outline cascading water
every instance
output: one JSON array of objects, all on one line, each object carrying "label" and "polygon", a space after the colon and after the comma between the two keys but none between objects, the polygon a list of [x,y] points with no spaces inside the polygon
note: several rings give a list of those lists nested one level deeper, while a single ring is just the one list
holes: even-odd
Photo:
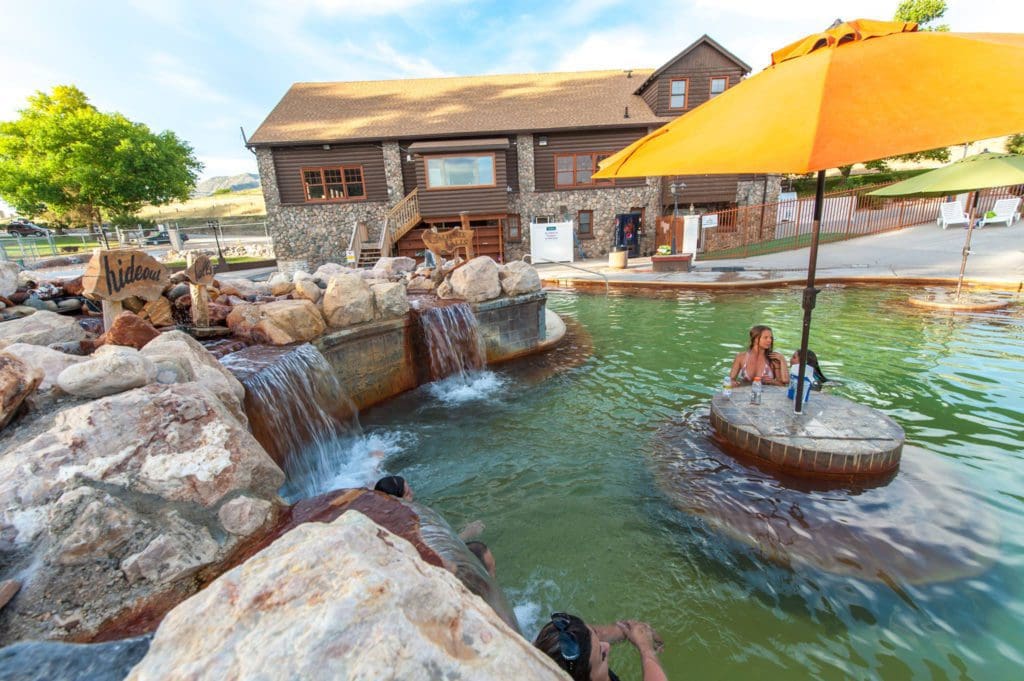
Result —
[{"label": "cascading water", "polygon": [[358,486],[373,478],[382,453],[379,448],[364,440],[358,420],[358,410],[341,386],[327,360],[313,345],[305,344],[295,347],[253,346],[224,357],[221,362],[242,382],[246,390],[245,405],[253,434],[286,473],[287,481],[281,493],[288,498],[308,497],[335,487],[337,482],[346,482]]},{"label": "cascading water", "polygon": [[486,362],[485,350],[476,319],[468,303],[450,303],[426,306],[421,304],[414,306],[421,339],[420,348],[429,370],[426,380],[433,381],[456,375],[465,378],[471,372],[483,369]]}]

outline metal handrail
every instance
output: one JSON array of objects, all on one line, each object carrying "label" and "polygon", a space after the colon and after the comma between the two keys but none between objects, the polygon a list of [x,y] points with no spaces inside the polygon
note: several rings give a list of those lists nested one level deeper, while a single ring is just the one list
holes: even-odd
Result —
[{"label": "metal handrail", "polygon": [[533,258],[531,254],[524,254],[521,259],[529,264],[554,264],[566,266],[579,270],[585,273],[592,274],[601,277],[604,281],[606,288],[606,295],[610,294],[610,285],[608,277],[604,274],[599,272],[595,272],[575,265],[570,263],[542,260],[538,263],[533,263]]}]

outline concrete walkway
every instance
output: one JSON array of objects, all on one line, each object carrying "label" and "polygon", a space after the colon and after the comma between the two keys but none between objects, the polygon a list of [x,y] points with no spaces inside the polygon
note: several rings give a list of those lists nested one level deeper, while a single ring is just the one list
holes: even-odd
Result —
[{"label": "concrete walkway", "polygon": [[[932,284],[955,282],[958,276],[966,230],[961,228],[940,229],[931,222],[904,229],[819,246],[816,282],[859,281]],[[603,274],[612,284],[651,287],[752,287],[787,285],[806,282],[809,248],[739,259],[697,261],[689,273],[653,273],[650,258],[631,259],[626,270],[609,269],[607,258],[577,261],[572,268],[564,264],[535,264],[543,281],[553,285],[603,285]],[[1024,285],[1024,220],[1011,227],[992,226],[974,230],[964,281],[981,287],[1017,291]]]}]

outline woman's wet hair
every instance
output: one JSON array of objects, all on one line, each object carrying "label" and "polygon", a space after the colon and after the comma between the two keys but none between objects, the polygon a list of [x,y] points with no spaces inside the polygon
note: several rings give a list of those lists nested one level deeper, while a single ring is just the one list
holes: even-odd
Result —
[{"label": "woman's wet hair", "polygon": [[[806,364],[814,370],[814,380],[821,384],[828,380],[823,373],[819,365],[817,356],[812,350],[808,349],[807,352],[807,359]],[[796,350],[793,355],[797,356],[801,363],[803,363],[803,357],[800,350]]]},{"label": "woman's wet hair", "polygon": [[[753,350],[759,338],[764,331],[768,331],[771,332],[771,327],[763,325],[755,325],[750,329],[749,334],[750,339],[749,342],[749,349]],[[772,347],[768,349],[771,351]]]},{"label": "woman's wet hair", "polygon": [[[591,631],[580,617],[563,613],[556,613],[537,635],[533,645],[551,658],[559,667],[568,672],[574,681],[590,681]],[[574,659],[565,659],[562,646],[573,641],[579,646]]]},{"label": "woman's wet hair", "polygon": [[382,477],[374,486],[374,490],[378,491],[401,498],[405,492],[406,482],[404,478],[396,475]]}]

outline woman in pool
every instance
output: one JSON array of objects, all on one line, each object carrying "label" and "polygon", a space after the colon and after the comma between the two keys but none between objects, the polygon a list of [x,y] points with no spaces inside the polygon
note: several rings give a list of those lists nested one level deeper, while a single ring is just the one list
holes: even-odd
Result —
[{"label": "woman in pool", "polygon": [[737,354],[730,372],[730,379],[733,386],[751,383],[755,377],[760,377],[762,384],[779,385],[787,385],[789,380],[783,356],[773,350],[773,335],[770,326],[757,325],[751,328],[749,332],[750,341],[748,350]]},{"label": "woman in pool", "polygon": [[643,681],[667,681],[656,654],[662,643],[648,623],[632,620],[622,621],[606,626],[589,626],[578,617],[564,613],[555,613],[537,636],[534,645],[554,660],[559,667],[567,671],[574,681],[618,681],[618,677],[609,668],[610,644],[628,639],[637,649],[641,656]]}]

